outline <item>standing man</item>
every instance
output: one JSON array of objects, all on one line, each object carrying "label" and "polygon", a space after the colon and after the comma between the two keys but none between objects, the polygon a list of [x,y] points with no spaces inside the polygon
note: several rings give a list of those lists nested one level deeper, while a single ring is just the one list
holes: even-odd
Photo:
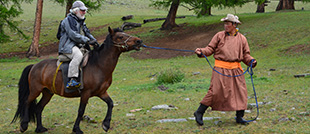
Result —
[{"label": "standing man", "polygon": [[[84,3],[80,1],[75,1],[73,4],[69,14],[67,16],[61,23],[60,27],[61,31],[60,33],[59,50],[58,49],[59,55],[63,55],[67,57],[71,60],[69,64],[69,68],[68,73],[69,81],[66,86],[69,89],[73,89],[77,88],[81,85],[80,84],[77,80],[77,79],[79,75],[79,66],[83,58],[83,55],[79,47],[82,47],[83,44],[87,44],[95,45],[97,42],[95,38],[91,35],[89,30],[86,26],[85,22],[85,16],[87,9],[87,7],[85,7]],[[81,33],[83,30],[83,34]]]},{"label": "standing man", "polygon": [[246,124],[247,122],[243,118],[244,112],[247,108],[247,90],[244,75],[237,77],[227,77],[220,74],[228,75],[233,76],[238,75],[243,73],[243,71],[240,62],[242,62],[248,66],[250,66],[253,59],[253,69],[257,63],[255,59],[250,56],[250,51],[247,40],[244,35],[238,32],[237,26],[241,23],[238,17],[231,14],[227,14],[227,17],[221,19],[224,23],[224,31],[221,31],[216,34],[205,48],[198,48],[194,51],[198,56],[203,57],[202,54],[209,56],[213,54],[215,61],[214,69],[221,73],[221,74],[214,71],[213,70],[212,75],[210,87],[207,93],[200,103],[200,105],[194,113],[195,119],[199,125],[203,125],[203,115],[208,107],[212,107],[212,110],[223,111],[236,111],[236,123]]}]

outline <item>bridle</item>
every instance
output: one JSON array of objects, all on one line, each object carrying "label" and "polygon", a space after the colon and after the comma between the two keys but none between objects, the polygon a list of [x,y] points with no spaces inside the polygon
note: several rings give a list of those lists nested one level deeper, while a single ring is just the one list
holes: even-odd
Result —
[{"label": "bridle", "polygon": [[[125,41],[121,42],[117,42],[113,41],[114,46],[121,48],[126,48],[124,49],[128,50],[129,46],[127,43],[132,36],[128,35],[129,36]],[[123,34],[125,34],[124,32]],[[127,35],[127,34],[126,33],[126,35]],[[122,45],[123,44],[125,45]]]}]

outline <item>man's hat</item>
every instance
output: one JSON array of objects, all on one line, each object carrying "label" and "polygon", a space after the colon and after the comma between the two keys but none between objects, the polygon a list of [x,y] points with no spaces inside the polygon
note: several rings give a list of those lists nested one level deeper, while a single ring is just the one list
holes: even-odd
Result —
[{"label": "man's hat", "polygon": [[72,6],[72,9],[77,8],[79,8],[81,10],[87,10],[88,9],[82,1],[75,1]]},{"label": "man's hat", "polygon": [[238,16],[236,16],[232,14],[227,14],[227,16],[226,17],[221,19],[221,21],[227,21],[236,23],[241,24],[241,22],[239,20]]}]

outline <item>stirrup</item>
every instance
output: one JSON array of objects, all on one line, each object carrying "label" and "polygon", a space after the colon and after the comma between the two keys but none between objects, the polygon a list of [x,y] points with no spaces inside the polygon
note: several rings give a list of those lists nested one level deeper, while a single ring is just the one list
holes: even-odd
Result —
[{"label": "stirrup", "polygon": [[75,80],[73,79],[72,79],[67,83],[66,88],[71,89],[75,89],[81,86],[81,84]]}]

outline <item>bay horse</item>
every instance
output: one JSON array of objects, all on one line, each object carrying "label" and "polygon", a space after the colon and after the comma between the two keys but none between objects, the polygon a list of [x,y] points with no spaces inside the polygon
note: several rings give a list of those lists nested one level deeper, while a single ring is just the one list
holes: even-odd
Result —
[{"label": "bay horse", "polygon": [[[63,91],[65,85],[64,85],[61,72],[57,74],[55,82],[53,83],[53,75],[54,77],[57,67],[57,59],[47,59],[33,65],[28,65],[23,71],[19,83],[19,94],[18,107],[15,115],[11,123],[15,122],[19,117],[20,123],[20,131],[23,132],[27,130],[29,121],[37,122],[37,126],[34,132],[40,133],[48,131],[42,124],[42,112],[47,103],[49,102],[54,94],[69,98],[80,97],[80,103],[76,120],[73,128],[73,132],[78,133],[83,133],[79,126],[88,101],[90,97],[97,96],[106,103],[108,107],[105,118],[102,122],[102,128],[107,132],[110,127],[110,124],[113,106],[113,102],[107,92],[112,82],[112,74],[117,64],[119,57],[122,52],[126,52],[132,50],[139,50],[143,44],[141,39],[129,35],[117,28],[112,30],[109,26],[108,30],[109,32],[101,46],[95,48],[89,52],[89,57],[87,65],[83,69],[83,79],[84,87],[81,92],[77,91],[72,93],[67,93]],[[37,103],[36,99],[42,92],[42,97],[38,103]],[[54,84],[55,92],[51,91]]]}]

